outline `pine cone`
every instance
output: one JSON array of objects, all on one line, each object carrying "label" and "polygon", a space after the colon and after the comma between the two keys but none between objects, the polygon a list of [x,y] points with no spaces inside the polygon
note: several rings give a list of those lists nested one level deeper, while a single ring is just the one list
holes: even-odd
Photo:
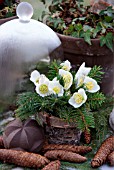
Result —
[{"label": "pine cone", "polygon": [[60,170],[60,161],[58,160],[54,161],[51,162],[42,169],[43,170]]},{"label": "pine cone", "polygon": [[87,161],[87,158],[76,153],[70,152],[71,151],[57,150],[50,150],[52,151],[47,151],[44,155],[46,158],[54,160],[58,160],[56,159],[70,162],[74,162],[79,163]]},{"label": "pine cone", "polygon": [[69,151],[80,154],[85,154],[92,151],[92,148],[89,146],[80,146],[68,145],[62,144],[64,145],[58,144],[45,144],[43,147],[42,152],[45,152],[49,150],[60,150]]},{"label": "pine cone", "polygon": [[114,166],[114,151],[110,153],[107,158],[107,162],[108,162],[110,166]]},{"label": "pine cone", "polygon": [[43,167],[50,162],[48,159],[43,156],[42,156],[38,154],[27,152],[20,151],[7,149],[0,149],[0,161],[6,162],[7,163],[11,163],[15,164],[19,166],[34,168],[39,168]]},{"label": "pine cone", "polygon": [[103,163],[105,163],[106,160],[108,155],[113,151],[114,151],[114,136],[111,136],[105,140],[101,145],[94,157],[92,161],[91,162],[91,166],[94,168],[100,167]]},{"label": "pine cone", "polygon": [[91,133],[87,130],[85,130],[84,133],[84,140],[86,144],[89,144],[91,141]]}]

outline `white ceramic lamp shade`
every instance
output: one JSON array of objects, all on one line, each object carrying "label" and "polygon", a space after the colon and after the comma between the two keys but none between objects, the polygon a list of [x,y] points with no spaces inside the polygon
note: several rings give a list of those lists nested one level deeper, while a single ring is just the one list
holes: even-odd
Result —
[{"label": "white ceramic lamp shade", "polygon": [[14,89],[17,78],[24,72],[25,68],[28,63],[33,63],[37,62],[41,59],[46,58],[52,51],[58,47],[61,43],[55,32],[50,28],[44,24],[38,21],[31,19],[31,18],[33,14],[33,10],[32,5],[26,2],[23,2],[18,5],[17,10],[17,15],[19,19],[12,20],[0,26],[0,97],[3,96],[10,94]]}]

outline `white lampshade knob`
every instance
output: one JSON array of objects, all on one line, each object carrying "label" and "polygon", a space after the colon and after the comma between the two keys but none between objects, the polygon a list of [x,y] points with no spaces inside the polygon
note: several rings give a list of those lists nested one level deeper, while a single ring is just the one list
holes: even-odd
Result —
[{"label": "white lampshade knob", "polygon": [[33,14],[33,9],[32,5],[26,2],[21,2],[17,7],[16,11],[18,18],[19,16],[20,21],[25,22],[29,22]]}]

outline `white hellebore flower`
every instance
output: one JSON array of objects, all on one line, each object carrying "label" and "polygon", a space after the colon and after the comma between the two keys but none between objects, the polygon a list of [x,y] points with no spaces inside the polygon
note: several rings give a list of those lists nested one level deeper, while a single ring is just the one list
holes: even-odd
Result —
[{"label": "white hellebore flower", "polygon": [[86,91],[91,92],[89,93],[94,93],[100,90],[100,86],[97,84],[96,80],[93,79],[87,76],[86,76],[84,80],[84,85],[86,89]]},{"label": "white hellebore flower", "polygon": [[85,76],[81,74],[82,75],[78,75],[76,82],[76,88],[77,88],[83,85]]},{"label": "white hellebore flower", "polygon": [[60,98],[61,95],[62,97],[64,92],[63,86],[58,82],[60,81],[57,81],[54,77],[53,81],[50,81],[49,85],[49,89],[53,94],[57,94]]},{"label": "white hellebore flower", "polygon": [[46,76],[42,75],[41,75],[39,79],[39,85],[38,83],[36,87],[36,91],[40,96],[44,97],[50,95],[49,86],[49,82],[50,82],[48,78]]},{"label": "white hellebore flower", "polygon": [[40,74],[37,70],[35,70],[31,73],[30,79],[36,86],[39,82]]},{"label": "white hellebore flower", "polygon": [[91,69],[90,67],[85,67],[85,63],[84,61],[78,70],[75,76],[76,81],[77,79],[80,75],[87,76],[89,73]]},{"label": "white hellebore flower", "polygon": [[67,59],[66,61],[60,64],[60,67],[61,65],[63,70],[70,71],[70,70],[72,67],[71,68],[71,64]]},{"label": "white hellebore flower", "polygon": [[67,90],[70,88],[73,82],[73,78],[72,74],[68,71],[62,70],[64,69],[59,69],[59,75],[62,76],[64,83],[64,89]]},{"label": "white hellebore flower", "polygon": [[86,102],[87,98],[87,96],[84,89],[80,88],[77,93],[76,91],[71,98],[70,98],[68,102],[69,102],[70,105],[74,106],[74,108],[78,108],[83,104]]}]

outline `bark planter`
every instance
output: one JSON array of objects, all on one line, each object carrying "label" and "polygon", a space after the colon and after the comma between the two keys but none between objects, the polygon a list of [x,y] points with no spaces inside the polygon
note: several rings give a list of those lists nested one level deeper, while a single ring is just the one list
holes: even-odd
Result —
[{"label": "bark planter", "polygon": [[87,67],[88,66],[92,67],[95,65],[100,65],[105,73],[102,80],[101,88],[102,92],[108,95],[112,95],[114,91],[114,53],[105,46],[101,47],[100,46],[100,40],[98,39],[91,39],[92,45],[88,45],[82,38],[76,38],[69,36],[67,36],[60,34],[57,33],[62,43],[63,52],[64,56],[64,60],[68,59],[72,64],[72,65],[76,65],[78,66],[82,64],[82,62],[85,62]]},{"label": "bark planter", "polygon": [[54,116],[49,116],[49,114],[40,112],[39,114],[38,112],[38,116],[42,122],[44,126],[45,131],[45,135],[48,142],[52,144],[71,144],[76,145],[80,143],[80,140],[82,132],[78,129],[77,130],[76,124],[75,126],[73,122],[71,123],[69,123],[64,120]]}]

